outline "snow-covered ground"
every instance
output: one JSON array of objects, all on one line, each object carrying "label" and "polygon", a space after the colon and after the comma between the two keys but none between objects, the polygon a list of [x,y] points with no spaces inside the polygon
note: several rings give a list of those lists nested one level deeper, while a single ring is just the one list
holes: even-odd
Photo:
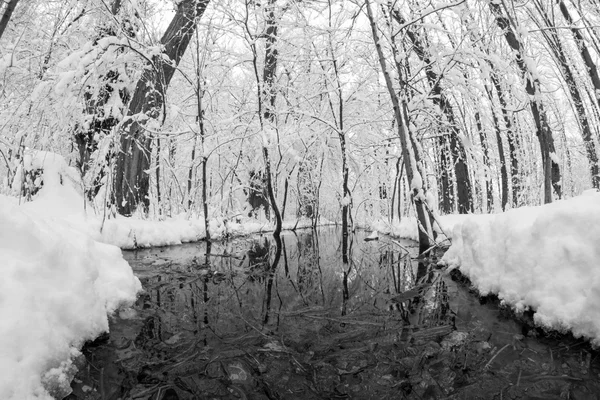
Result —
[{"label": "snow-covered ground", "polygon": [[[403,216],[399,223],[396,219],[391,225],[388,221],[378,220],[374,221],[369,224],[368,229],[373,230],[392,236],[405,239],[409,239],[414,241],[418,241],[418,234],[417,221],[414,216]],[[438,234],[437,241],[439,243],[445,241],[446,235],[450,235],[454,226],[460,223],[465,219],[466,215],[444,215],[442,216],[436,215],[433,227],[434,231]]]},{"label": "snow-covered ground", "polygon": [[132,303],[142,287],[117,247],[96,242],[92,238],[53,218],[34,215],[4,196],[0,196],[0,259],[2,277],[0,283],[0,400],[51,399],[49,392],[61,398],[69,392],[70,381],[75,371],[72,361],[84,341],[89,340],[108,330],[108,314],[114,312],[120,305]]},{"label": "snow-covered ground", "polygon": [[591,340],[594,345],[600,345],[600,193],[589,191],[577,197],[537,207],[522,207],[499,214],[462,216],[456,220],[451,233],[452,245],[441,261],[452,267],[458,267],[482,294],[496,293],[501,300],[519,310],[529,307],[535,310],[535,322],[543,327],[564,331],[569,330],[577,337],[582,336]]},{"label": "snow-covered ground", "polygon": [[[23,209],[42,218],[51,217],[89,235],[99,242],[115,245],[123,249],[131,249],[143,247],[174,245],[202,240],[205,236],[204,221],[202,217],[183,214],[160,220],[146,220],[141,218],[116,216],[102,212],[96,213],[90,204],[85,204],[81,192],[78,173],[67,165],[63,157],[54,153],[42,151],[35,151],[28,155],[24,163],[26,170],[43,169],[43,187],[30,203],[21,199]],[[252,218],[239,217],[228,219],[210,219],[210,232],[212,238],[233,237],[274,230],[273,224],[267,221],[262,222]],[[310,227],[313,222],[309,219],[283,221],[283,229],[303,228]],[[17,182],[13,183],[13,187],[20,187],[21,169],[16,172]],[[18,205],[19,199],[14,197],[5,197],[6,200]],[[331,222],[321,219],[318,225],[331,224]]]}]

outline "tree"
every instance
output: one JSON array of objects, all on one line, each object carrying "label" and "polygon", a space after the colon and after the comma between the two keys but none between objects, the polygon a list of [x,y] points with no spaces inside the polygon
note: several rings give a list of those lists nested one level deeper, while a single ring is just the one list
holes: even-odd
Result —
[{"label": "tree", "polygon": [[493,2],[489,2],[490,8],[496,20],[498,27],[503,31],[506,41],[510,47],[515,53],[515,60],[526,82],[525,88],[530,98],[529,104],[536,128],[536,135],[538,139],[541,151],[544,181],[544,202],[548,203],[552,202],[552,190],[553,188],[559,198],[562,196],[560,167],[557,162],[557,157],[555,151],[554,140],[548,124],[548,119],[541,99],[540,84],[537,72],[534,68],[534,64],[529,60],[523,45],[523,40],[516,34],[516,30],[508,16],[504,12],[500,5]]},{"label": "tree", "polygon": [[[424,175],[419,172],[418,167],[420,160],[418,149],[407,125],[407,113],[406,96],[402,96],[402,102],[400,99],[394,86],[387,67],[373,12],[369,0],[365,0],[366,9],[376,50],[381,70],[384,76],[389,95],[393,105],[394,115],[402,150],[403,163],[406,170],[406,174],[411,187],[411,198],[415,206],[418,220],[419,240],[419,252],[424,253],[431,245],[431,240],[433,236],[429,210],[428,210],[424,192],[423,179]],[[396,49],[393,56],[396,63],[399,63],[400,58]],[[394,42],[392,38],[392,46],[394,46]],[[399,73],[402,71],[397,68]]]},{"label": "tree", "polygon": [[[600,179],[598,161],[598,155],[591,128],[591,124],[587,115],[580,90],[556,30],[556,26],[545,11],[541,2],[536,1],[535,4],[546,26],[552,29],[547,30],[541,30],[549,44],[552,52],[562,70],[577,115],[581,126],[581,132],[590,166],[592,184],[594,188],[600,188]],[[579,30],[572,26],[570,30],[580,53],[581,57],[585,64],[588,75],[593,85],[596,99],[600,106],[600,80],[597,67],[585,43],[583,36]],[[571,25],[573,24],[572,18],[564,2],[560,0],[558,2],[561,13],[567,22]]]},{"label": "tree", "polygon": [[146,211],[149,205],[149,172],[151,149],[151,137],[144,131],[144,125],[148,118],[157,118],[165,104],[165,93],[177,67],[192,37],[196,24],[208,5],[209,0],[183,0],[178,4],[176,12],[161,40],[164,50],[158,54],[154,55],[136,86],[129,105],[127,116],[129,117],[123,125],[120,140],[120,150],[117,156],[114,183],[114,199],[118,212],[123,215],[131,215],[139,205]]},{"label": "tree", "polygon": [[5,2],[6,4],[1,18],[0,19],[0,39],[1,39],[4,32],[19,1],[20,0],[9,0]]},{"label": "tree", "polygon": [[[408,36],[412,44],[412,48],[424,65],[426,76],[430,86],[432,100],[444,115],[449,128],[448,139],[443,135],[440,142],[441,159],[445,161],[448,157],[448,163],[441,168],[453,167],[457,190],[457,208],[459,213],[464,214],[473,211],[472,196],[472,191],[465,149],[459,138],[459,131],[452,104],[440,86],[441,77],[432,68],[433,64],[420,36],[413,26],[409,26],[406,30]],[[448,171],[442,171],[442,191],[446,205],[443,210],[448,213],[452,211],[448,202],[452,196],[451,184],[448,180]],[[401,26],[407,23],[398,10],[393,9],[393,17]]]},{"label": "tree", "polygon": [[267,14],[265,35],[266,41],[262,83],[259,76],[258,61],[258,54],[256,44],[257,37],[251,31],[248,23],[250,2],[245,0],[246,12],[245,28],[249,39],[252,53],[252,62],[257,88],[257,96],[258,114],[260,125],[260,133],[263,138],[261,142],[261,148],[265,170],[262,172],[250,171],[264,180],[269,201],[275,217],[275,226],[273,235],[279,238],[282,227],[281,213],[277,204],[274,190],[271,163],[268,146],[267,131],[276,129],[276,123],[274,110],[276,99],[276,92],[273,88],[276,74],[278,53],[277,46],[277,33],[278,27],[276,17],[274,0],[269,0],[266,9]]}]

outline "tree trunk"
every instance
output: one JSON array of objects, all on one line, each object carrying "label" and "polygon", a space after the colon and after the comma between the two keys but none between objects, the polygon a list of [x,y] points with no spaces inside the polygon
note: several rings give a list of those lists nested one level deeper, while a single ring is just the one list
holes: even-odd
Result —
[{"label": "tree trunk", "polygon": [[10,0],[6,2],[6,7],[2,16],[0,19],[0,40],[1,38],[16,7],[19,0]]},{"label": "tree trunk", "polygon": [[[114,199],[118,212],[123,215],[130,215],[141,205],[146,212],[149,206],[149,176],[148,172],[150,165],[151,139],[144,130],[144,125],[146,118],[157,118],[164,106],[165,94],[171,79],[190,41],[198,19],[202,16],[210,0],[183,0],[178,6],[176,13],[161,40],[164,47],[162,54],[153,57],[152,65],[148,65],[137,84],[128,111],[129,120],[124,124],[120,140],[121,149],[117,157],[114,190]],[[170,62],[165,61],[166,57]]]},{"label": "tree trunk", "polygon": [[[411,186],[411,198],[415,206],[417,215],[419,230],[419,247],[420,253],[425,252],[431,245],[432,232],[431,225],[426,205],[424,201],[423,188],[412,185],[418,181],[417,176],[423,183],[423,177],[419,173],[417,165],[419,161],[417,158],[418,153],[414,147],[410,137],[411,134],[407,127],[399,99],[388,72],[376,25],[369,0],[365,0],[366,7],[371,29],[372,35],[375,45],[380,65],[392,103],[397,127],[402,150],[402,155],[408,181]],[[397,63],[399,58],[395,53]]]},{"label": "tree trunk", "polygon": [[[597,94],[596,99],[600,105],[600,78],[597,67],[586,45],[585,40],[579,29],[572,27],[570,30],[574,38],[581,56],[587,68],[588,73]],[[567,23],[571,25],[573,24],[573,20],[563,0],[557,0],[561,13],[567,22]]]},{"label": "tree trunk", "polygon": [[[520,193],[519,170],[518,147],[517,143],[518,141],[517,130],[513,128],[513,121],[508,108],[508,103],[503,89],[495,71],[491,75],[491,79],[497,94],[501,106],[501,110],[506,130],[506,135],[509,148],[510,168],[510,172],[512,188],[512,207],[518,207],[518,198]],[[491,96],[491,91],[489,95]]]},{"label": "tree trunk", "polygon": [[[586,150],[587,155],[590,168],[592,184],[594,188],[600,188],[600,181],[598,161],[598,156],[591,129],[591,125],[586,112],[582,96],[576,81],[575,76],[568,61],[559,38],[555,30],[552,29],[548,31],[542,31],[550,44],[550,47],[562,69],[563,75],[570,93],[576,113],[580,123],[582,136]],[[594,86],[596,94],[596,100],[600,103],[600,80],[596,66],[585,44],[581,33],[576,29],[571,29],[581,55],[586,65],[588,73]],[[559,6],[564,17],[570,25],[572,23],[572,19],[563,1],[561,0]],[[554,28],[554,25],[547,14],[542,14],[547,26]]]},{"label": "tree trunk", "polygon": [[[268,5],[265,54],[265,62],[263,70],[263,84],[264,112],[263,117],[265,121],[269,121],[271,125],[275,125],[275,117],[274,110],[276,98],[276,92],[273,87],[275,79],[278,59],[277,41],[278,27],[275,12],[276,0],[269,0]],[[274,236],[278,238],[282,229],[282,219],[279,208],[276,202],[272,180],[271,165],[268,149],[263,143],[262,152],[265,165],[265,170],[267,185],[267,192],[275,218],[275,223]]]},{"label": "tree trunk", "polygon": [[[492,119],[495,127],[496,139],[500,163],[501,187],[501,203],[502,211],[506,211],[506,207],[508,203],[508,178],[505,154],[504,153],[504,147],[502,139],[501,130],[497,115],[494,110],[493,96],[491,91],[486,86],[486,91],[491,105],[491,109]],[[514,185],[513,190],[514,192]]]},{"label": "tree trunk", "polygon": [[489,2],[490,8],[495,17],[498,27],[503,31],[507,43],[515,53],[516,62],[526,82],[525,88],[527,93],[531,98],[530,105],[536,128],[536,133],[540,146],[544,178],[544,202],[548,203],[552,202],[552,188],[560,199],[562,192],[560,180],[560,168],[556,160],[554,141],[550,129],[549,129],[547,116],[542,103],[539,97],[541,96],[539,80],[536,71],[531,70],[531,63],[526,62],[526,54],[521,41],[517,36],[510,23],[509,19],[504,14],[499,4]]},{"label": "tree trunk", "polygon": [[452,182],[451,172],[452,165],[451,154],[448,150],[449,144],[446,136],[441,136],[437,141],[438,174],[437,174],[439,186],[439,202],[441,211],[445,214],[451,214],[454,210],[453,203],[454,192]]},{"label": "tree trunk", "polygon": [[479,111],[475,111],[475,120],[479,136],[483,151],[483,163],[486,169],[486,181],[485,185],[486,191],[485,200],[482,199],[482,204],[486,204],[483,208],[485,212],[490,212],[493,208],[493,200],[490,164],[489,152],[489,148],[485,134],[483,128]]},{"label": "tree trunk", "polygon": [[[407,30],[407,34],[412,44],[413,49],[419,58],[424,63],[425,73],[431,88],[432,100],[434,104],[438,107],[447,120],[449,127],[449,156],[451,165],[454,167],[454,177],[456,182],[457,192],[457,209],[460,214],[464,214],[473,211],[472,196],[472,190],[468,168],[465,149],[459,138],[460,134],[451,102],[446,96],[439,83],[441,79],[432,67],[433,64],[420,36],[415,30],[410,27]],[[393,10],[393,17],[401,25],[407,23],[398,10]]]}]

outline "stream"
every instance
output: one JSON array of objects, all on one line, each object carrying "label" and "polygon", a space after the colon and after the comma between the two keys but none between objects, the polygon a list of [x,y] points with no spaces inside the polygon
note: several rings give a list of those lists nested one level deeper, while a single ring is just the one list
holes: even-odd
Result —
[{"label": "stream", "polygon": [[350,236],[347,261],[342,256],[341,228],[331,227],[283,233],[279,249],[270,235],[258,235],[221,242],[191,244],[123,252],[145,290],[131,310],[124,310],[110,320],[110,333],[84,346],[80,369],[72,384],[71,400],[150,399],[154,400],[217,399],[590,399],[600,399],[600,358],[586,341],[557,333],[545,333],[530,326],[526,316],[518,317],[492,297],[480,298],[460,273],[449,273],[435,265],[440,254],[418,261],[416,242],[384,238],[365,242],[368,232],[358,231]]}]

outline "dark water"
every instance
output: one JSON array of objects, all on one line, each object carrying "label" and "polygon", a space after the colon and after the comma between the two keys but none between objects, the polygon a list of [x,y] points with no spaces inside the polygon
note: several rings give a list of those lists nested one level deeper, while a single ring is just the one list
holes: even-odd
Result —
[{"label": "dark water", "polygon": [[435,267],[435,260],[416,260],[416,243],[386,239],[365,242],[366,232],[358,232],[350,238],[348,263],[343,262],[340,229],[329,227],[314,231],[285,232],[280,247],[268,236],[255,236],[223,243],[206,243],[128,252],[126,256],[146,290],[131,312],[112,319],[110,335],[85,347],[87,363],[73,383],[72,399],[317,399],[347,398],[364,399],[514,398],[533,399],[600,399],[600,360],[585,342],[561,335],[543,335],[518,320],[494,300],[483,302],[457,277]]}]

